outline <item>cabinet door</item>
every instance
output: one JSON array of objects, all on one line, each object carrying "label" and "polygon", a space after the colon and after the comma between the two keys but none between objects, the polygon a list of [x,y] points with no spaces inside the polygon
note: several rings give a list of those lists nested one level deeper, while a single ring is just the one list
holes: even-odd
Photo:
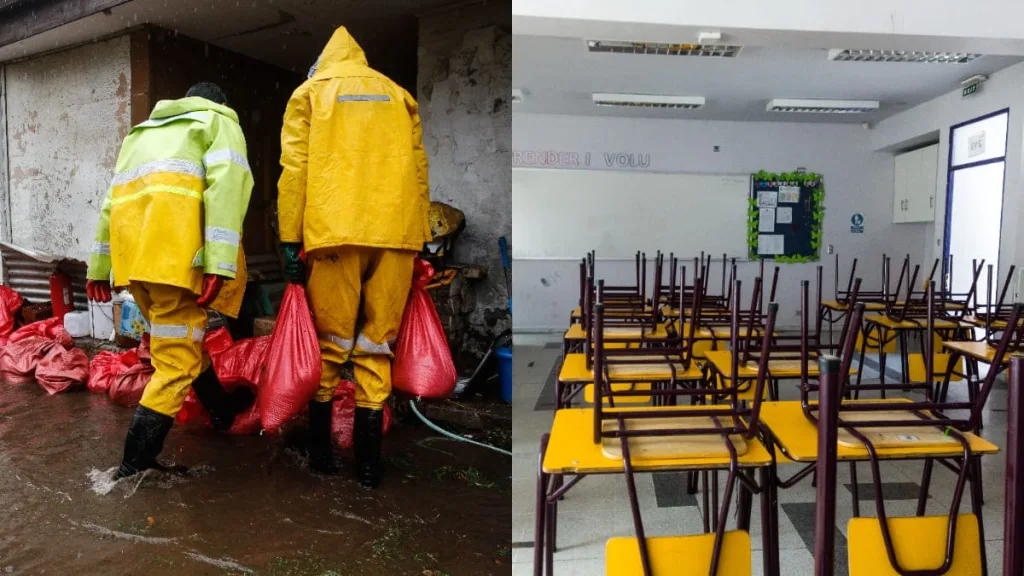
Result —
[{"label": "cabinet door", "polygon": [[934,221],[935,207],[935,199],[937,179],[937,146],[930,146],[914,152],[918,155],[915,165],[917,169],[912,178],[907,194],[908,199],[906,217],[906,222],[929,222]]},{"label": "cabinet door", "polygon": [[892,210],[893,216],[892,223],[902,223],[906,221],[906,211],[907,189],[911,171],[909,169],[912,159],[912,153],[908,154],[895,155],[894,181],[894,189]]}]

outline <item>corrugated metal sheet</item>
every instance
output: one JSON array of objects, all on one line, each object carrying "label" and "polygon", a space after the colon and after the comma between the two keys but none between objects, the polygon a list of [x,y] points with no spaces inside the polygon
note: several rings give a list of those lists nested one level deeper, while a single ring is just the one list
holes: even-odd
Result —
[{"label": "corrugated metal sheet", "polygon": [[4,243],[0,243],[0,256],[3,268],[3,284],[16,291],[30,302],[34,303],[50,301],[49,278],[58,268],[71,276],[76,310],[88,310],[88,305],[85,287],[87,264],[76,260],[61,260],[49,255],[28,250]]}]

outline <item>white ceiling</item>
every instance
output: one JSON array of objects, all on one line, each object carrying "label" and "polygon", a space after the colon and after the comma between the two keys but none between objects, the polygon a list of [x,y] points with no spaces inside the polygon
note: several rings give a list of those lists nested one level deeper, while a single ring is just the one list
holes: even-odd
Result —
[{"label": "white ceiling", "polygon": [[[513,35],[513,86],[527,92],[524,103],[515,105],[515,112],[556,114],[750,121],[832,122],[875,122],[959,87],[959,81],[975,74],[988,74],[1022,61],[1024,57],[987,55],[967,64],[929,64],[832,62],[827,59],[828,48],[868,48],[872,47],[838,45],[813,48],[745,46],[737,59],[597,53],[589,53],[582,38]],[[790,114],[765,112],[766,102],[773,98],[815,98],[880,100],[880,110],[863,114]],[[698,111],[599,107],[592,104],[592,92],[659,94],[706,97],[708,103]]]},{"label": "white ceiling", "polygon": [[99,13],[0,49],[0,62],[80,43],[146,23],[154,24],[292,70],[306,72],[337,25],[347,25],[361,44],[410,41],[387,34],[374,35],[374,20],[409,15],[422,15],[453,4],[458,0],[262,0],[133,0],[103,13]]}]

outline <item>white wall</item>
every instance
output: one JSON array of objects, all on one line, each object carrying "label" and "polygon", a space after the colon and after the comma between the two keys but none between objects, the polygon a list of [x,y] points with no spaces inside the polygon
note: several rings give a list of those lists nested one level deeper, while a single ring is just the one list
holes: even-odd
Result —
[{"label": "white wall", "polygon": [[13,243],[57,255],[87,261],[101,204],[113,174],[121,142],[130,127],[130,73],[128,36],[13,64],[7,65],[7,134]]},{"label": "white wall", "polygon": [[[513,114],[513,151],[545,150],[590,153],[597,159],[605,152],[630,152],[650,154],[650,171],[713,173],[751,173],[762,169],[779,172],[792,171],[799,167],[824,175],[826,197],[822,263],[825,267],[825,299],[833,297],[833,259],[824,252],[832,244],[840,257],[841,282],[845,282],[852,257],[861,258],[858,271],[869,287],[878,288],[882,252],[901,258],[909,252],[914,263],[921,261],[928,224],[891,225],[894,156],[889,152],[872,153],[870,133],[857,125],[713,122]],[[519,260],[513,264],[514,327],[517,332],[537,332],[565,330],[569,312],[578,300],[578,261]],[[799,281],[807,279],[814,285],[815,264],[782,264],[779,289],[780,323],[794,326],[799,304]],[[632,262],[598,262],[598,272],[612,284],[632,280]],[[749,294],[758,264],[749,262],[741,266],[741,279],[745,280],[745,294]],[[857,211],[865,215],[865,234],[850,233],[850,216]],[[701,246],[666,246],[662,249],[691,257],[700,252]],[[718,268],[712,267],[712,291],[718,291]],[[727,231],[711,230],[707,233],[746,234],[743,228]],[[567,225],[586,226],[566,215]],[[639,212],[622,217],[643,217]],[[512,221],[514,242],[517,222]]]},{"label": "white wall", "polygon": [[870,130],[872,149],[877,150],[898,147],[924,134],[935,131],[939,132],[939,170],[936,188],[936,217],[934,226],[928,226],[926,243],[929,257],[939,257],[942,253],[942,242],[945,226],[946,197],[950,127],[988,113],[1009,108],[1009,119],[999,262],[1002,268],[1015,263],[1019,268],[1024,262],[1024,234],[1018,234],[1017,228],[1024,219],[1024,202],[1020,201],[1024,167],[1022,139],[1024,135],[1024,63],[994,73],[977,94],[964,99],[958,89],[880,122]]},{"label": "white wall", "polygon": [[[898,34],[930,37],[1004,39],[1023,39],[1024,35],[1020,23],[1024,16],[1024,4],[1016,0],[989,0],[982,2],[965,2],[954,0],[864,0],[857,2],[825,2],[819,0],[734,0],[727,2],[708,2],[692,0],[634,0],[628,3],[616,0],[515,0],[512,11],[515,34],[544,34],[560,26],[558,19],[597,22],[652,23],[668,26],[701,26],[719,29],[728,34],[736,29],[784,31],[788,33],[852,33],[877,36],[873,38],[865,37],[863,47],[873,46],[869,40],[892,42]],[[961,49],[950,46],[947,50]]]}]

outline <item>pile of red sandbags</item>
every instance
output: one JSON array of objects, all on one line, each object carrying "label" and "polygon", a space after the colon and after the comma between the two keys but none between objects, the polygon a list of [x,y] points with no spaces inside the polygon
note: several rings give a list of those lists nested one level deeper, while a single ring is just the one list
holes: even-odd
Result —
[{"label": "pile of red sandbags", "polygon": [[22,296],[8,287],[4,286],[0,286],[0,344],[7,344],[6,340],[14,330],[16,314],[23,304],[24,300]]},{"label": "pile of red sandbags", "polygon": [[[6,344],[0,352],[0,375],[7,383],[18,384],[36,381],[50,395],[84,387],[89,376],[88,360],[83,351],[71,347],[73,342],[59,318],[52,318],[24,326],[10,334]],[[8,298],[0,289],[0,300],[4,301]],[[0,325],[4,321],[0,311]]]},{"label": "pile of red sandbags", "polygon": [[140,401],[143,393],[155,370],[148,360],[148,342],[144,341],[138,348],[119,353],[101,352],[92,359],[89,366],[89,377],[87,387],[90,392],[107,394],[113,403],[134,408]]}]

